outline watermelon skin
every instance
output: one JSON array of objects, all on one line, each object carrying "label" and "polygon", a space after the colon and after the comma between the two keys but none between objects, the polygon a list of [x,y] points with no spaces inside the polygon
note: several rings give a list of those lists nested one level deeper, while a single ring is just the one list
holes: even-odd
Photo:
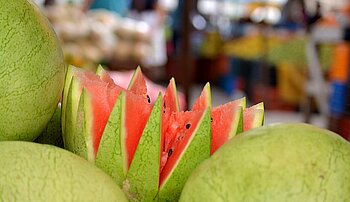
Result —
[{"label": "watermelon skin", "polygon": [[[65,112],[65,117],[61,117],[63,118],[66,126],[63,135],[64,148],[86,159],[87,159],[87,147],[85,143],[85,137],[83,134],[83,123],[85,118],[85,114],[83,112],[83,106],[84,100],[81,100],[82,94],[82,88],[79,80],[76,76],[71,79],[70,85],[68,89],[66,105]],[[78,114],[78,109],[79,105],[81,107]]]},{"label": "watermelon skin", "polygon": [[234,138],[226,144],[209,159],[201,164],[190,176],[183,190],[180,202],[231,201],[261,201],[278,202],[313,201],[336,202],[350,201],[350,144],[335,133],[306,124],[276,124],[250,130]]},{"label": "watermelon skin", "polygon": [[126,192],[128,197],[130,201],[151,201],[155,199],[157,195],[160,175],[159,171],[161,154],[161,138],[162,104],[163,103],[161,94],[159,94],[145,128],[142,133],[138,146],[135,153],[131,164],[127,174],[126,180],[123,187],[124,192]]},{"label": "watermelon skin", "polygon": [[64,147],[62,134],[61,119],[61,105],[60,103],[57,107],[55,112],[53,116],[42,134],[37,138],[36,138],[34,142],[40,143],[43,144],[48,144],[56,146],[62,148]]},{"label": "watermelon skin", "polygon": [[0,163],[1,167],[0,178],[0,201],[31,201],[36,202],[59,201],[105,201],[103,202],[113,201],[126,202],[127,200],[120,188],[116,185],[110,177],[87,161],[63,149],[49,145],[28,142],[14,141],[4,141],[0,143]]},{"label": "watermelon skin", "polygon": [[248,130],[262,126],[264,123],[264,106],[263,102],[257,104],[245,109],[243,112],[243,131],[248,131]]},{"label": "watermelon skin", "polygon": [[117,184],[121,187],[123,186],[123,183],[126,177],[126,172],[123,165],[127,163],[124,162],[124,158],[122,154],[121,141],[121,120],[122,100],[125,99],[125,93],[122,91],[118,98],[110,115],[104,131],[101,139],[96,158],[95,162],[96,166],[100,168],[113,178]]},{"label": "watermelon skin", "polygon": [[66,66],[65,65],[62,50],[56,35],[47,19],[40,11],[40,10],[32,1],[22,0],[8,1],[0,0],[0,80],[0,140],[21,140],[32,141],[38,137],[44,130],[54,113],[60,98],[62,92]]},{"label": "watermelon skin", "polygon": [[[179,198],[184,185],[186,182],[188,177],[191,173],[201,162],[210,157],[211,135],[211,129],[210,112],[209,108],[202,112],[201,118],[187,143],[186,141],[182,151],[177,151],[175,150],[173,155],[169,157],[176,156],[176,152],[180,153],[179,159],[174,159],[175,161],[174,167],[167,169],[168,164],[167,163],[161,174],[160,184],[158,198],[159,201],[177,201]],[[172,160],[169,158],[168,163]],[[165,172],[169,172],[166,175]]]}]

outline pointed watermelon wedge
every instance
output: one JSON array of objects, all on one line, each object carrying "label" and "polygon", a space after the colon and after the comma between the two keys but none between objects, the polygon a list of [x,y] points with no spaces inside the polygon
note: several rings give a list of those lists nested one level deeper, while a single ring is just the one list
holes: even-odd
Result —
[{"label": "pointed watermelon wedge", "polygon": [[195,103],[192,108],[192,111],[204,110],[205,109],[208,107],[212,108],[212,102],[211,95],[210,84],[208,81],[204,87],[200,95],[197,99]]},{"label": "pointed watermelon wedge", "polygon": [[132,92],[139,95],[147,95],[147,89],[146,82],[141,70],[140,66],[138,66],[134,72],[131,80],[129,84],[127,89]]},{"label": "pointed watermelon wedge", "polygon": [[178,141],[174,144],[173,149],[169,151],[169,158],[164,168],[161,173],[160,177],[159,192],[158,196],[160,201],[177,201],[180,195],[182,189],[191,171],[201,162],[210,157],[210,144],[211,138],[210,115],[210,110],[206,108],[205,112],[201,111],[181,112],[175,114],[172,118],[172,124],[174,128],[170,129],[177,134],[176,137]]},{"label": "pointed watermelon wedge", "polygon": [[[63,136],[66,130],[65,124],[66,126],[66,110],[67,106],[68,96],[70,89],[72,78],[76,73],[84,70],[75,67],[71,65],[69,65],[66,73],[64,86],[62,100],[62,113],[61,118],[62,130]],[[80,96],[79,94],[78,96]]]},{"label": "pointed watermelon wedge", "polygon": [[211,148],[211,155],[220,147],[230,139],[237,134],[243,132],[243,110],[246,105],[246,98],[242,98],[219,106],[212,109],[211,116],[212,139]]},{"label": "pointed watermelon wedge", "polygon": [[158,191],[160,158],[161,150],[161,129],[162,107],[162,96],[163,95],[159,94],[145,128],[143,132],[139,142],[131,164],[123,187],[124,192],[127,193],[128,197],[131,201],[152,201],[156,196]]},{"label": "pointed watermelon wedge", "polygon": [[125,164],[124,165],[124,171],[128,171],[139,141],[148,119],[150,115],[151,110],[151,106],[142,96],[136,95],[132,93],[126,93],[125,97],[122,101],[121,128],[121,145]]},{"label": "pointed watermelon wedge", "polygon": [[262,102],[255,105],[250,107],[251,108],[246,108],[243,112],[243,131],[246,131],[263,125],[264,123],[264,106],[263,102]]},{"label": "pointed watermelon wedge", "polygon": [[101,79],[103,81],[108,83],[112,85],[115,85],[115,83],[108,73],[102,66],[103,65],[98,65],[96,72],[96,76],[97,74]]},{"label": "pointed watermelon wedge", "polygon": [[125,98],[125,92],[121,92],[118,98],[110,115],[104,131],[101,140],[98,150],[95,163],[97,167],[98,167],[104,171],[113,178],[118,185],[122,187],[124,181],[126,176],[123,165],[124,165],[124,159],[122,154],[121,141],[120,132],[121,134],[121,118],[122,102]]},{"label": "pointed watermelon wedge", "polygon": [[168,152],[171,147],[171,140],[174,138],[169,136],[172,135],[165,132],[168,130],[170,117],[175,112],[179,112],[180,108],[177,93],[175,79],[173,78],[172,77],[167,88],[163,99],[162,112],[162,142],[161,149],[162,147],[162,154],[160,170],[162,170],[166,163],[168,156]]}]

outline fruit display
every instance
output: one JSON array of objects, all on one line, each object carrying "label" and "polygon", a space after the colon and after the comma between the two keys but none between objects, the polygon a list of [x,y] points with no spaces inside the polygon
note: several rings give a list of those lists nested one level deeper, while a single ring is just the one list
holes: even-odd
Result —
[{"label": "fruit display", "polygon": [[32,141],[40,135],[43,131],[53,115],[59,101],[63,85],[65,73],[65,65],[61,47],[54,31],[48,21],[36,6],[31,1],[23,0],[9,1],[1,0],[0,5],[0,76],[1,80],[0,85],[0,140],[23,140]]},{"label": "fruit display", "polygon": [[201,164],[190,176],[181,195],[180,201],[268,201],[272,202],[287,201],[328,201],[333,202],[350,200],[350,176],[349,172],[350,158],[350,144],[335,133],[306,124],[278,124],[276,125],[262,127],[256,130],[252,130],[238,136],[224,146],[208,160]]},{"label": "fruit display", "polygon": [[62,106],[62,119],[63,137],[65,148],[95,164],[110,175],[127,194],[128,198],[134,201],[148,201],[156,197],[161,201],[176,201],[180,195],[183,186],[188,176],[197,165],[209,157],[222,145],[236,135],[244,130],[248,130],[262,125],[264,117],[263,103],[245,109],[246,104],[244,98],[219,106],[212,108],[210,87],[209,83],[204,87],[202,92],[190,111],[180,111],[178,102],[175,80],[171,79],[164,96],[160,95],[152,107],[147,91],[145,80],[139,67],[136,69],[127,90],[113,83],[107,72],[100,66],[96,74],[90,71],[69,66],[66,78]]},{"label": "fruit display", "polygon": [[292,123],[264,125],[264,102],[248,106],[245,97],[217,106],[212,106],[211,88],[208,82],[190,110],[184,110],[180,108],[176,83],[174,77],[170,80],[165,92],[159,94],[153,103],[140,67],[136,68],[127,88],[119,87],[101,65],[93,71],[64,64],[62,53],[57,38],[46,19],[31,1],[23,0],[6,1],[0,0],[0,24],[6,29],[0,29],[0,83],[1,87],[0,108],[0,201],[38,202],[51,201],[107,201],[121,202],[132,201],[189,201],[294,201],[324,201],[328,202],[350,201],[350,143],[335,133],[308,124]]}]

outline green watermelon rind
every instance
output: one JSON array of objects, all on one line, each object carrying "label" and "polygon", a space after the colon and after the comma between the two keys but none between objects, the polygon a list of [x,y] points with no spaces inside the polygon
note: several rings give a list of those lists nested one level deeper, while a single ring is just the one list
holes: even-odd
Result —
[{"label": "green watermelon rind", "polygon": [[[76,122],[76,135],[79,134],[82,138],[82,139],[86,141],[78,142],[82,145],[76,144],[77,148],[77,149],[82,148],[84,148],[83,152],[86,152],[85,157],[88,161],[93,162],[95,161],[95,157],[93,143],[93,133],[92,135],[93,119],[92,99],[88,91],[84,88],[83,88],[79,104],[78,110],[78,114]],[[80,115],[82,115],[80,120],[79,114]]]},{"label": "green watermelon rind", "polygon": [[96,166],[104,171],[113,178],[121,188],[126,177],[123,165],[126,164],[122,155],[121,140],[120,132],[121,128],[121,121],[122,101],[125,97],[125,93],[121,92],[112,110],[103,133],[97,153],[95,162]]},{"label": "green watermelon rind", "polygon": [[170,84],[173,89],[172,91],[174,92],[174,96],[176,105],[176,110],[177,112],[180,111],[180,105],[177,92],[177,88],[176,84],[175,79],[173,76],[170,80]]},{"label": "green watermelon rind", "polygon": [[234,117],[235,117],[231,125],[231,130],[228,136],[229,138],[230,139],[234,137],[236,135],[242,132],[243,132],[243,109],[240,105],[235,111],[234,113]]},{"label": "green watermelon rind", "polygon": [[68,92],[67,93],[66,102],[66,106],[65,108],[63,104],[64,111],[62,111],[62,128],[64,124],[66,126],[63,130],[63,140],[65,149],[66,149],[73,152],[74,150],[75,139],[74,137],[76,125],[76,121],[78,110],[79,102],[82,90],[81,87],[79,79],[76,77],[72,76]]},{"label": "green watermelon rind", "polygon": [[157,195],[158,191],[158,187],[160,175],[159,171],[161,154],[161,134],[162,100],[162,96],[160,92],[153,108],[144,130],[141,137],[132,161],[129,169],[127,175],[126,180],[124,184],[123,190],[128,194],[130,201],[152,201]]},{"label": "green watermelon rind", "polygon": [[210,110],[208,107],[204,112],[196,128],[193,133],[194,133],[174,166],[173,170],[169,173],[168,177],[164,180],[162,185],[160,185],[158,196],[159,201],[178,201],[182,189],[192,171],[198,166],[201,162],[210,157],[211,143],[211,127]]},{"label": "green watermelon rind", "polygon": [[250,107],[249,109],[253,109],[254,111],[254,118],[252,123],[251,128],[254,128],[262,126],[264,123],[264,106],[263,102],[261,102],[257,104]]},{"label": "green watermelon rind", "polygon": [[62,131],[63,135],[65,134],[66,130],[66,112],[68,99],[69,91],[70,93],[71,83],[72,79],[75,73],[79,71],[79,69],[71,65],[69,65],[66,72],[64,84],[64,87],[62,95],[62,112],[61,117]]}]

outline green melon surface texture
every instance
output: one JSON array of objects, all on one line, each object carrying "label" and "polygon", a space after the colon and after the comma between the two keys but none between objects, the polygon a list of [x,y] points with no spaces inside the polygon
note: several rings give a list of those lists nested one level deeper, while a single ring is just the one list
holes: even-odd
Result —
[{"label": "green melon surface texture", "polygon": [[121,92],[113,108],[105,128],[103,133],[97,154],[95,162],[97,167],[101,168],[103,170],[114,179],[117,184],[121,187],[123,186],[123,182],[126,176],[126,171],[124,171],[124,163],[125,165],[123,154],[122,154],[120,130],[121,130],[121,120],[122,100],[125,99],[125,93]]},{"label": "green melon surface texture", "polygon": [[339,136],[329,131],[304,124],[278,124],[280,125],[267,126],[253,129],[234,138],[226,144],[211,157],[199,166],[192,174],[187,182],[180,198],[180,202],[195,201],[234,201],[257,202],[261,201],[278,202],[307,202],[311,201],[334,202],[350,201],[350,144]]},{"label": "green melon surface texture", "polygon": [[0,142],[0,163],[1,167],[0,172],[0,201],[36,202],[47,201],[77,201],[92,202],[101,201],[122,202],[127,201],[126,197],[110,177],[87,161],[65,150],[49,145],[43,145],[35,143],[16,141]]},{"label": "green melon surface texture", "polygon": [[65,67],[62,50],[55,34],[48,21],[35,5],[31,1],[23,0],[0,0],[0,88],[0,140],[26,140],[31,141],[38,137],[43,131],[53,115],[59,101],[63,87],[65,71]]},{"label": "green melon surface texture", "polygon": [[127,174],[126,180],[124,184],[123,190],[127,193],[128,197],[131,201],[150,201],[155,200],[158,192],[159,179],[160,175],[159,171],[160,169],[161,147],[161,134],[162,100],[162,96],[163,95],[159,94],[141,137],[133,159]]}]

